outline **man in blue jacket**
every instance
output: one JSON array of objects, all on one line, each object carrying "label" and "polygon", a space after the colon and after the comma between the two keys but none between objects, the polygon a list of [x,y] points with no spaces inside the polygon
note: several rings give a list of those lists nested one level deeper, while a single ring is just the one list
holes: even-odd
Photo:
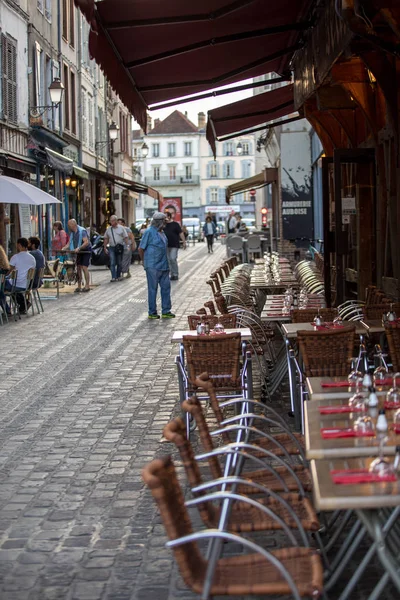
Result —
[{"label": "man in blue jacket", "polygon": [[145,231],[142,237],[139,248],[139,254],[144,266],[146,272],[148,288],[148,319],[159,319],[160,316],[157,312],[157,294],[158,286],[160,286],[162,309],[162,318],[168,319],[176,317],[171,312],[171,286],[169,276],[169,268],[167,256],[167,239],[163,231],[166,218],[164,214],[160,212],[154,212],[151,224]]},{"label": "man in blue jacket", "polygon": [[[88,234],[85,228],[78,225],[75,219],[70,219],[68,222],[68,227],[70,235],[69,245],[65,246],[62,250],[69,250],[77,255],[76,258],[76,262],[78,278],[78,284],[75,293],[86,292],[90,292],[90,279],[89,268],[91,253],[91,246]],[[82,274],[84,275],[85,281],[85,285],[82,289]]]}]

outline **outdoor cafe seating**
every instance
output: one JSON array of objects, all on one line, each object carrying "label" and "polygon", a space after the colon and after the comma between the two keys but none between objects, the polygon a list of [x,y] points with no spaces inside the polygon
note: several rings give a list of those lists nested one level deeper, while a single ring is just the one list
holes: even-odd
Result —
[{"label": "outdoor cafe seating", "polygon": [[[208,282],[212,296],[193,315],[188,315],[189,331],[175,331],[171,341],[180,343],[177,362],[182,415],[164,426],[164,439],[179,452],[186,478],[180,481],[170,456],[155,460],[144,468],[143,477],[160,509],[161,517],[182,576],[189,587],[205,599],[215,595],[265,595],[349,600],[372,560],[375,581],[369,600],[376,600],[388,589],[400,590],[397,521],[400,511],[400,373],[400,329],[396,315],[397,305],[371,285],[363,304],[351,300],[336,308],[325,308],[323,293],[323,261],[317,259],[311,267],[305,264],[292,268],[291,262],[275,253],[264,264],[238,264],[234,256],[211,273]],[[282,390],[287,386],[291,412],[282,411]],[[264,541],[279,532],[279,543],[271,553]],[[380,433],[378,409],[386,409],[387,428]],[[376,343],[376,335],[384,336],[382,347]],[[185,503],[181,485],[190,492]],[[252,582],[249,572],[257,568]],[[237,542],[230,551],[228,542]],[[349,571],[349,560],[356,566]],[[377,408],[369,407],[373,399]]]}]

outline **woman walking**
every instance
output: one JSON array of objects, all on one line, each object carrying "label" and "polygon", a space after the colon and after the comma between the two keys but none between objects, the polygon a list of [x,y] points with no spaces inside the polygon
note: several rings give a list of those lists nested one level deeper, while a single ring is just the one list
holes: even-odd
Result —
[{"label": "woman walking", "polygon": [[208,253],[213,253],[213,247],[214,237],[217,231],[216,225],[215,224],[210,216],[206,216],[206,221],[203,227],[203,232],[207,240],[207,243]]},{"label": "woman walking", "polygon": [[68,235],[64,229],[61,221],[55,221],[53,224],[53,228],[55,233],[51,243],[52,249],[52,255],[56,257],[63,248],[68,245],[69,239]]},{"label": "woman walking", "polygon": [[126,278],[131,278],[130,267],[132,259],[132,253],[136,248],[136,244],[133,232],[132,232],[131,228],[127,227],[126,224],[125,219],[121,218],[118,218],[118,223],[124,227],[128,235],[129,241],[127,246],[125,246],[124,251],[122,258],[122,263],[121,267],[122,271],[122,275],[126,273]]}]

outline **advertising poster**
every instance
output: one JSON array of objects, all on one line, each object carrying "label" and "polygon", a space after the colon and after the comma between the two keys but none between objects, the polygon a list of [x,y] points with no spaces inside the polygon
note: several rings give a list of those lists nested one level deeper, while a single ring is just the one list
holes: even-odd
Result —
[{"label": "advertising poster", "polygon": [[174,210],[175,214],[174,221],[175,221],[182,225],[182,197],[164,197],[159,200],[158,210],[161,212],[165,212],[165,210]]}]

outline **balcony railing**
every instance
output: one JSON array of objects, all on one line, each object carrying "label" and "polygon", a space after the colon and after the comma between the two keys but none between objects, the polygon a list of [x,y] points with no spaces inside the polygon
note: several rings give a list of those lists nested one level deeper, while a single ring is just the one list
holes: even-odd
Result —
[{"label": "balcony railing", "polygon": [[189,178],[178,174],[175,178],[160,176],[158,179],[153,177],[145,177],[145,183],[154,187],[161,186],[168,186],[191,185],[200,185],[200,175],[194,175]]}]

